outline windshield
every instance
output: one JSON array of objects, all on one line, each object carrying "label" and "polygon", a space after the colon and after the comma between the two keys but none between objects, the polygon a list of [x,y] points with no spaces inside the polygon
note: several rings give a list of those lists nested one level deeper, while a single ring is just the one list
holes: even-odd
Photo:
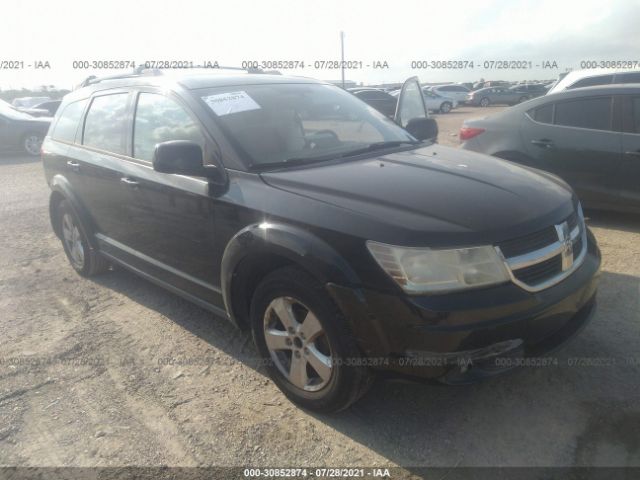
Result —
[{"label": "windshield", "polygon": [[9,104],[1,100],[0,101],[0,115],[15,120],[32,120],[33,117],[25,113],[21,112],[17,110]]},{"label": "windshield", "polygon": [[262,84],[210,89],[200,97],[214,114],[224,130],[253,166],[291,163],[339,158],[371,146],[397,146],[399,142],[418,142],[412,136],[389,119],[348,92],[332,85],[316,84]]}]

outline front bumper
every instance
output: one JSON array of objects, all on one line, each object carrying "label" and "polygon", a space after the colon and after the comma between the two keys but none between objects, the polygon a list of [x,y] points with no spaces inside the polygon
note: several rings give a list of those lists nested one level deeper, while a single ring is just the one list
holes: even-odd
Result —
[{"label": "front bumper", "polygon": [[592,235],[589,231],[587,252],[583,264],[567,278],[553,287],[534,293],[527,292],[514,284],[506,284],[490,288],[446,295],[412,296],[380,292],[367,289],[354,289],[328,284],[328,290],[349,322],[362,350],[368,358],[366,363],[375,369],[391,373],[435,379],[448,383],[467,383],[511,369],[519,364],[514,359],[545,355],[563,344],[576,334],[588,321],[595,309],[595,297],[599,275],[600,253]]}]

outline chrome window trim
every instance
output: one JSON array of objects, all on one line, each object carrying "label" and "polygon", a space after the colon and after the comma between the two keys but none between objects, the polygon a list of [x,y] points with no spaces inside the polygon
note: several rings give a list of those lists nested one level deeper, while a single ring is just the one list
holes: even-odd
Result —
[{"label": "chrome window trim", "polygon": [[581,250],[570,268],[543,282],[533,285],[528,284],[520,280],[515,276],[514,271],[543,262],[557,255],[561,255],[564,250],[564,246],[562,242],[558,241],[547,246],[529,253],[506,259],[499,246],[494,246],[499,258],[503,261],[512,282],[525,290],[529,292],[538,292],[551,287],[559,283],[568,277],[582,265],[588,248],[587,241],[586,227],[583,212],[581,206],[578,206],[578,216],[579,218],[578,225],[569,233],[572,244],[580,234],[582,242]]}]

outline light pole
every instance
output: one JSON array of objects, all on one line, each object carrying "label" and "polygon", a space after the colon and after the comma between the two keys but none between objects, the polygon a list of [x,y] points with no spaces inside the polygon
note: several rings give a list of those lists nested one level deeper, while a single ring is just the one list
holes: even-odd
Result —
[{"label": "light pole", "polygon": [[344,56],[344,32],[342,31],[340,32],[341,52],[341,77],[342,87],[344,90],[345,86],[345,66],[344,61],[345,63]]}]

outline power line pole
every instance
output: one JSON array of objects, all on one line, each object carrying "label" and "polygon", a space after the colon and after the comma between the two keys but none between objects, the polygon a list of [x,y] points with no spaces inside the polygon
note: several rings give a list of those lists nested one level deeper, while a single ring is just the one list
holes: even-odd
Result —
[{"label": "power line pole", "polygon": [[342,31],[340,32],[341,52],[341,77],[342,87],[344,90],[345,86],[345,70],[344,49],[344,32]]}]

